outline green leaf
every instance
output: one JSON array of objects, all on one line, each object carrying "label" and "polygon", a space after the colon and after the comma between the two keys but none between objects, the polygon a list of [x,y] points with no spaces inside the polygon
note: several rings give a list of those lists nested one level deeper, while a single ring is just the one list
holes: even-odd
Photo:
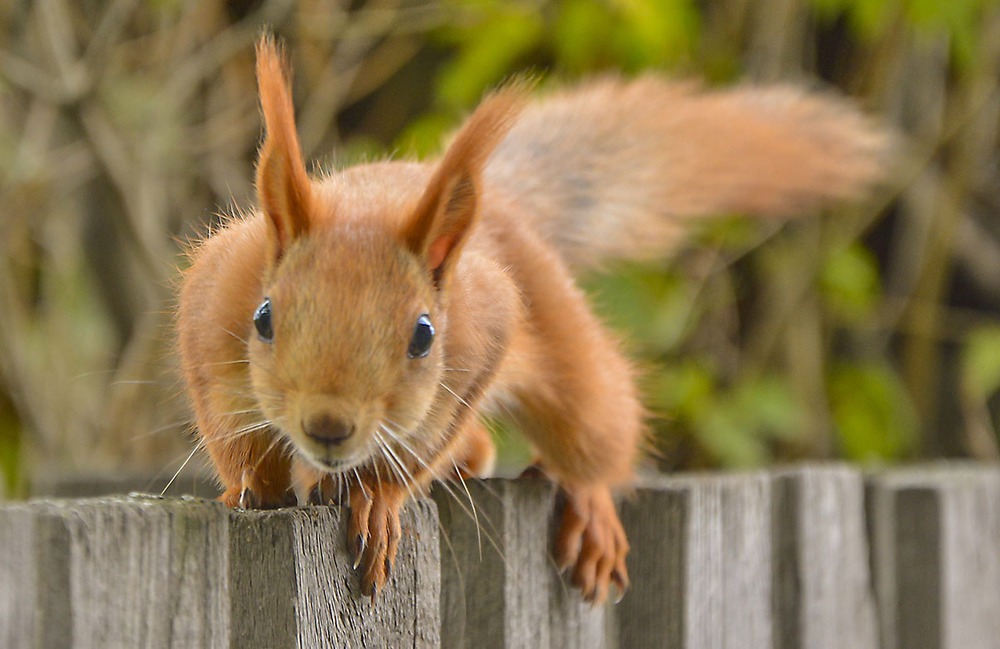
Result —
[{"label": "green leaf", "polygon": [[799,438],[807,415],[784,378],[771,376],[740,384],[735,391],[733,397],[733,405],[740,413],[746,427],[760,437],[788,441],[793,441]]},{"label": "green leaf", "polygon": [[744,467],[759,466],[771,459],[773,442],[797,439],[803,429],[805,414],[787,383],[779,377],[766,377],[738,384],[730,390],[720,390],[710,363],[690,360],[663,370],[657,377],[649,396],[652,407],[690,431],[699,445],[720,465],[728,467]]},{"label": "green leaf", "polygon": [[644,67],[670,65],[689,58],[696,47],[700,33],[700,13],[690,0],[618,0],[614,4],[622,14],[622,26],[614,32],[614,42],[620,54],[620,63],[633,71]]},{"label": "green leaf", "polygon": [[975,66],[979,61],[980,37],[983,32],[981,23],[986,7],[996,6],[996,0],[951,0],[947,2],[936,0],[908,0],[906,7],[906,15],[909,21],[923,36],[933,39],[947,38],[950,44],[953,63],[957,69],[962,70]]},{"label": "green leaf", "polygon": [[724,467],[745,467],[758,466],[772,459],[772,443],[779,440],[790,441],[798,438],[806,415],[789,388],[782,380],[775,377],[764,377],[757,380],[741,383],[728,393],[718,395],[717,399],[700,413],[696,428],[699,440],[707,450],[715,456]]},{"label": "green leaf", "polygon": [[819,16],[827,20],[832,20],[840,15],[851,6],[852,0],[811,0],[811,4]]},{"label": "green leaf", "polygon": [[697,243],[702,246],[730,251],[742,252],[759,243],[761,230],[759,223],[744,216],[730,216],[714,218],[698,226],[695,236]]},{"label": "green leaf", "polygon": [[426,114],[412,121],[409,125],[396,139],[396,148],[404,154],[412,154],[421,159],[440,151],[443,142],[447,133],[456,127],[457,120],[442,112]]},{"label": "green leaf", "polygon": [[1000,326],[984,326],[969,333],[962,351],[962,385],[969,395],[985,400],[1000,389]]},{"label": "green leaf", "polygon": [[16,422],[11,419],[3,418],[0,422],[0,500],[4,499],[4,494],[10,496],[18,494],[21,477],[20,473],[21,463],[21,448],[19,430],[16,426]]},{"label": "green leaf", "polygon": [[715,376],[711,366],[706,362],[690,359],[684,362],[665,367],[649,380],[650,386],[647,396],[650,406],[660,414],[672,419],[689,419],[697,417],[701,412],[710,407],[716,398]]},{"label": "green leaf", "polygon": [[670,351],[680,344],[688,329],[696,295],[692,281],[678,273],[667,272],[639,264],[623,264],[613,272],[588,278],[585,285],[602,317],[615,329],[624,333],[633,344],[649,352],[660,353]]},{"label": "green leaf", "polygon": [[556,17],[553,30],[553,45],[557,59],[561,66],[571,71],[580,73],[601,64],[607,56],[607,44],[615,24],[615,18],[609,11],[606,3],[589,0],[568,0],[558,5],[559,11]]},{"label": "green leaf", "polygon": [[485,18],[481,23],[460,32],[462,40],[458,53],[443,69],[437,80],[437,96],[447,106],[465,108],[475,104],[487,89],[498,84],[521,56],[538,45],[544,33],[544,23],[537,11],[516,6],[501,5],[488,12]]},{"label": "green leaf", "polygon": [[740,413],[732,408],[719,405],[706,411],[703,418],[698,421],[696,428],[699,442],[726,467],[743,468],[758,466],[764,463],[768,458],[768,451],[763,439],[746,428]]},{"label": "green leaf", "polygon": [[889,11],[899,5],[895,2],[887,2],[883,0],[811,0],[812,5],[823,19],[830,21],[845,15],[854,31],[864,39],[870,41],[876,40],[884,31],[891,15]]},{"label": "green leaf", "polygon": [[829,400],[843,454],[849,460],[865,462],[901,458],[911,453],[915,446],[919,433],[919,422],[914,408],[898,375],[890,367],[874,364],[851,365],[842,364],[832,367],[828,383]]},{"label": "green leaf", "polygon": [[881,282],[876,258],[866,247],[856,242],[832,254],[823,264],[820,270],[819,285],[826,308],[837,317],[848,322],[857,322],[871,315],[881,296]]}]

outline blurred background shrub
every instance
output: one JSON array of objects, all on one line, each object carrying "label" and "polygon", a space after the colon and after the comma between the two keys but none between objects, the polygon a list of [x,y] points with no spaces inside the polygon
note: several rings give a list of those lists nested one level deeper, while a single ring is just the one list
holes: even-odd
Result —
[{"label": "blurred background shrub", "polygon": [[267,24],[288,43],[294,65],[297,114],[305,156],[325,168],[386,155],[429,155],[487,89],[520,72],[563,83],[595,72],[655,69],[718,83],[778,79],[838,87],[906,136],[898,178],[867,204],[786,224],[750,224],[730,214],[698,231],[682,254],[653,267],[628,265],[585,281],[600,311],[620,332],[645,371],[644,388],[652,408],[661,468],[746,467],[784,459],[837,457],[874,463],[957,454],[996,459],[1000,372],[1000,174],[998,167],[1000,4],[997,0],[603,0],[484,2],[470,0],[272,1],[226,0],[0,0],[0,455],[0,494],[19,490],[28,471],[49,468],[176,470],[193,446],[189,414],[174,371],[170,322],[183,242],[199,235],[233,204],[250,205],[253,160],[260,130],[252,65],[252,44]]}]

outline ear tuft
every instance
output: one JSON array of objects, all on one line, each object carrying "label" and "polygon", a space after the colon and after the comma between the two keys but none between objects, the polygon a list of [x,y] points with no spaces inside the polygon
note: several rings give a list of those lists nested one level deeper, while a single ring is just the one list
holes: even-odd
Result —
[{"label": "ear tuft", "polygon": [[455,137],[442,158],[413,215],[405,225],[402,235],[407,246],[424,259],[429,271],[438,284],[457,258],[460,250],[477,217],[482,170],[490,155],[509,130],[524,104],[529,86],[526,82],[514,82],[487,97],[467,120]]},{"label": "ear tuft", "polygon": [[296,239],[308,230],[312,196],[311,185],[302,158],[294,120],[294,110],[288,80],[288,68],[279,46],[271,35],[265,34],[256,47],[258,87],[266,132],[258,157],[256,183],[260,206],[267,218],[276,259]]}]

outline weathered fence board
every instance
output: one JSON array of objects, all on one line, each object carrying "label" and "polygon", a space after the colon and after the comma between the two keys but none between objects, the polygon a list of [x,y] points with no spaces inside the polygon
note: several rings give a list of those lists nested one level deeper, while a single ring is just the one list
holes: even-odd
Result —
[{"label": "weathered fence board", "polygon": [[[413,503],[403,515],[404,534],[394,576],[377,607],[357,595],[356,582],[344,540],[346,521],[339,509],[314,507],[268,512],[233,512],[214,502],[137,497],[63,502],[3,509],[4,536],[18,543],[3,550],[13,563],[0,565],[13,590],[10,603],[0,600],[0,622],[12,621],[4,646],[83,647],[439,647],[439,584],[436,512],[430,502]],[[62,583],[69,587],[49,602],[41,585]],[[45,605],[35,612],[16,602],[22,594]]]},{"label": "weathered fence board", "polygon": [[235,512],[209,501],[144,497],[44,501],[0,506],[0,647],[197,646],[226,647],[623,647],[817,649],[978,649],[998,646],[1000,635],[1000,467],[937,465],[867,475],[846,466],[823,465],[737,475],[678,476],[649,479],[621,504],[622,519],[632,544],[629,566],[633,587],[620,604],[594,610],[557,574],[550,553],[560,502],[555,487],[544,480],[489,480],[435,487],[433,499],[411,504],[404,514],[404,537],[393,577],[374,605],[360,596],[344,538],[345,512],[337,508],[308,507],[266,512]]},{"label": "weathered fence board", "polygon": [[630,570],[633,575],[633,589],[616,608],[619,645],[624,647],[761,648],[773,646],[771,605],[770,482],[765,474],[738,476],[658,479],[645,482],[632,500],[623,503],[622,519],[632,544]]},{"label": "weathered fence board", "polygon": [[875,591],[879,605],[883,649],[959,649],[996,648],[1000,642],[1000,469],[957,465],[950,467],[920,467],[876,475],[869,482],[868,495]]},{"label": "weathered fence board", "polygon": [[810,466],[778,471],[775,475],[773,517],[775,579],[773,585],[777,641],[775,649],[875,649],[878,645],[875,608],[871,590],[870,564],[864,512],[864,486],[860,473],[842,466]]},{"label": "weathered fence board", "polygon": [[617,645],[624,647],[684,647],[685,585],[689,546],[684,541],[690,515],[690,491],[681,487],[647,483],[621,505],[622,521],[630,540],[631,548],[628,564],[631,580],[631,588],[622,601],[613,608]]},{"label": "weathered fence board", "polygon": [[53,506],[46,504],[8,506],[0,508],[0,646],[51,648],[64,647],[71,633],[72,611],[70,604],[68,534],[58,518],[46,515]]},{"label": "weathered fence board", "polygon": [[606,646],[605,616],[603,610],[591,608],[556,572],[551,555],[551,531],[555,521],[555,489],[550,483],[540,480],[498,480],[436,485],[433,496],[438,506],[442,529],[442,641],[444,647],[470,647],[484,649],[491,647],[560,648],[601,648]]}]

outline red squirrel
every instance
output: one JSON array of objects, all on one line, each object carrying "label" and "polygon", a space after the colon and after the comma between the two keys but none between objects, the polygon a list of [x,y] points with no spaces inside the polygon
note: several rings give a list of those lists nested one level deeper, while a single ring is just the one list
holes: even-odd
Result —
[{"label": "red squirrel", "polygon": [[360,567],[361,592],[373,597],[385,584],[400,542],[399,509],[438,477],[482,475],[491,468],[494,450],[479,413],[510,412],[565,497],[553,555],[588,601],[603,603],[612,584],[623,594],[629,582],[625,559],[630,548],[613,500],[615,492],[629,487],[644,439],[644,411],[635,388],[635,370],[613,334],[595,317],[574,276],[611,260],[661,257],[681,241],[694,218],[723,213],[785,216],[810,210],[831,199],[856,198],[884,173],[888,137],[844,99],[782,85],[711,90],[647,75],[631,81],[605,77],[531,101],[524,84],[511,83],[483,99],[435,162],[381,161],[310,177],[302,160],[284,57],[274,40],[266,35],[257,46],[257,77],[266,133],[256,167],[257,207],[223,225],[195,247],[182,281],[177,321],[180,356],[200,435],[225,490],[219,499],[231,507],[265,508],[336,501],[343,488],[350,509],[348,543]]}]

